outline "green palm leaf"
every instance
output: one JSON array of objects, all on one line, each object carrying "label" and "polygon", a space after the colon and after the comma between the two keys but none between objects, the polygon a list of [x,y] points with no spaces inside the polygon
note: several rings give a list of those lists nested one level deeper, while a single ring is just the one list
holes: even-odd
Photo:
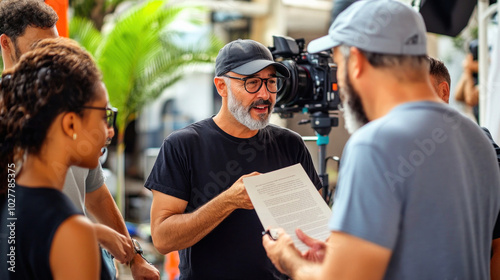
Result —
[{"label": "green palm leaf", "polygon": [[137,116],[143,106],[158,97],[164,89],[174,84],[194,67],[213,63],[218,51],[222,46],[222,42],[213,36],[194,42],[186,44],[182,39],[183,34],[174,27],[181,20],[190,24],[200,23],[200,19],[190,18],[187,22],[185,16],[197,12],[204,12],[198,8],[183,6],[167,5],[167,0],[150,0],[145,2],[137,3],[131,8],[124,12],[111,18],[103,27],[101,33],[95,29],[90,21],[84,19],[74,18],[70,24],[70,36],[81,43],[94,57],[103,74],[103,80],[107,88],[111,104],[118,108],[119,112],[117,120],[118,134],[117,164],[118,168],[118,192],[117,203],[123,212],[123,194],[124,176],[123,172],[124,134],[127,124]]},{"label": "green palm leaf", "polygon": [[69,27],[69,31],[70,37],[79,42],[83,46],[84,46],[87,51],[94,55],[97,48],[102,40],[101,34],[94,26],[92,22],[84,18],[75,17],[71,19]]}]

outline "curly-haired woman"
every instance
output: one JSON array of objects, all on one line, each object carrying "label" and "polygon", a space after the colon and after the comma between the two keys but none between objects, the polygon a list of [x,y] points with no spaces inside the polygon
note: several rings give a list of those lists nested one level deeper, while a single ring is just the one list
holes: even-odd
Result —
[{"label": "curly-haired woman", "polygon": [[69,39],[60,38],[42,40],[36,44],[32,50],[22,56],[14,68],[3,73],[0,83],[0,137],[1,179],[0,188],[4,197],[0,206],[0,279],[99,279],[100,261],[97,241],[89,222],[61,192],[67,170],[72,165],[95,169],[103,148],[114,134],[112,127],[116,111],[110,108],[107,93],[95,63],[86,51]]}]

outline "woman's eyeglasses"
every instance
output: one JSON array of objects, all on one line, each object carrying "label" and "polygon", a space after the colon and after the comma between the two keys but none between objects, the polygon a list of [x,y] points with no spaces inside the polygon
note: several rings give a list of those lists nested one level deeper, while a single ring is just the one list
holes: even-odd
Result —
[{"label": "woman's eyeglasses", "polygon": [[115,126],[116,121],[116,117],[118,112],[117,108],[111,107],[105,107],[103,108],[101,107],[83,106],[82,108],[86,109],[105,110],[106,112],[106,120],[108,128],[111,128]]}]

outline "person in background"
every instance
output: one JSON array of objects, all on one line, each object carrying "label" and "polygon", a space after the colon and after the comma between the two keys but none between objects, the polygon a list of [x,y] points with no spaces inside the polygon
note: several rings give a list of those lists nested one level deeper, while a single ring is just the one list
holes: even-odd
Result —
[{"label": "person in background", "polygon": [[356,1],[339,15],[330,28],[329,35],[310,42],[307,49],[310,53],[333,49],[333,59],[338,67],[337,73],[345,120],[352,135],[345,146],[329,226],[332,235],[324,242],[296,233],[311,248],[305,252],[298,251],[287,233],[280,229],[277,241],[263,235],[262,241],[268,255],[277,268],[294,279],[364,279],[488,279],[490,274],[490,255],[493,228],[500,209],[500,172],[491,146],[487,138],[477,125],[439,99],[430,83],[426,44],[426,28],[421,15],[408,5],[396,0]]},{"label": "person in background", "polygon": [[[63,191],[81,212],[91,214],[99,223],[92,223],[100,245],[108,251],[103,250],[103,255],[112,275],[116,274],[110,254],[120,262],[130,264],[131,271],[134,279],[159,279],[160,275],[158,270],[150,264],[138,254],[126,227],[124,220],[104,182],[104,177],[100,163],[96,168],[90,169],[73,166],[68,170]],[[23,54],[30,49],[33,43],[44,38],[55,38],[59,36],[55,25],[58,19],[57,15],[51,7],[38,0],[1,0],[0,5],[0,42],[4,66],[5,70],[13,68]]]},{"label": "person in background", "polygon": [[299,163],[303,166],[317,189],[321,188],[320,180],[314,168],[311,157],[299,134],[268,123],[276,101],[276,93],[282,88],[289,73],[286,67],[274,60],[268,48],[253,40],[234,40],[220,50],[216,59],[214,85],[222,99],[222,105],[217,115],[195,123],[173,133],[165,139],[145,187],[152,191],[151,223],[153,242],[158,251],[163,254],[180,249],[180,279],[287,279],[272,266],[261,244],[262,226],[243,184],[244,177],[268,172]]},{"label": "person in background", "polygon": [[433,87],[438,96],[446,103],[449,103],[450,90],[451,80],[449,72],[443,62],[430,56],[428,56],[430,67],[429,73],[430,75],[430,80]]},{"label": "person in background", "polygon": [[[76,165],[86,168],[96,168],[103,147],[112,135],[109,119],[115,115],[108,115],[109,105],[107,93],[96,65],[89,54],[72,41],[63,38],[39,42],[38,47],[22,56],[15,67],[2,73],[0,85],[0,132],[3,140],[0,146],[1,158],[8,161],[8,175],[2,178],[10,177],[8,188],[1,191],[9,198],[2,201],[0,211],[0,252],[0,279],[13,279],[99,279],[100,268],[98,244],[91,222],[82,215],[62,192],[65,177],[69,166]],[[83,153],[78,147],[83,144],[89,149]],[[92,138],[87,131],[92,131]]]},{"label": "person in background", "polygon": [[[444,102],[449,103],[450,89],[451,81],[449,72],[447,68],[442,61],[429,56],[430,70],[430,81],[433,86],[436,93]],[[481,127],[493,146],[495,150],[495,152],[499,166],[500,168],[500,148],[494,141],[488,129],[484,127]]]},{"label": "person in background", "polygon": [[463,102],[469,106],[472,107],[474,116],[479,124],[479,98],[478,75],[478,40],[474,40],[469,43],[469,52],[464,60],[462,64],[463,68],[463,72],[457,84],[454,96],[457,101]]},{"label": "person in background", "polygon": [[[429,56],[430,66],[430,74],[431,84],[433,85],[436,92],[441,99],[447,103],[450,91],[450,86],[451,82],[449,73],[447,68],[442,61]],[[500,214],[497,219],[493,233],[492,250],[492,255],[490,267],[491,267],[491,280],[500,280]],[[494,141],[489,131],[485,127],[481,127],[493,146],[495,150],[499,166],[500,168],[500,148]]]}]

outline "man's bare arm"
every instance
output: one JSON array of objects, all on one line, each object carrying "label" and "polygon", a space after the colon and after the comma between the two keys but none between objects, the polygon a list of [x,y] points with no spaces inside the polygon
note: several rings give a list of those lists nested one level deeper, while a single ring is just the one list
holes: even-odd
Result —
[{"label": "man's bare arm", "polygon": [[92,192],[86,193],[85,200],[85,204],[87,211],[95,217],[99,223],[103,224],[108,226],[119,233],[125,235],[126,237],[130,237],[123,218],[113,198],[106,185],[104,184],[99,188]]},{"label": "man's bare arm", "polygon": [[189,247],[195,244],[209,233],[236,209],[253,209],[253,206],[244,187],[242,178],[253,175],[259,174],[255,172],[251,174],[243,176],[228,189],[217,196],[198,209],[191,213],[184,213],[188,203],[187,201],[153,190],[153,201],[151,209],[151,226],[153,243],[158,251],[163,254]]},{"label": "man's bare arm", "polygon": [[96,232],[99,242],[116,258],[123,263],[130,262],[132,274],[134,279],[160,279],[159,271],[144,260],[140,255],[135,252],[130,236],[126,227],[125,222],[113,198],[106,185],[104,183],[100,188],[92,192],[86,194],[85,202],[87,211],[95,217],[100,224],[94,224],[94,228]]},{"label": "man's bare arm", "polygon": [[101,187],[94,191],[86,194],[85,203],[87,211],[96,218],[99,224],[94,224],[94,226],[99,243],[106,249],[119,261],[123,263],[129,263],[135,255],[132,242],[124,221],[113,198],[105,184],[104,183]]}]

